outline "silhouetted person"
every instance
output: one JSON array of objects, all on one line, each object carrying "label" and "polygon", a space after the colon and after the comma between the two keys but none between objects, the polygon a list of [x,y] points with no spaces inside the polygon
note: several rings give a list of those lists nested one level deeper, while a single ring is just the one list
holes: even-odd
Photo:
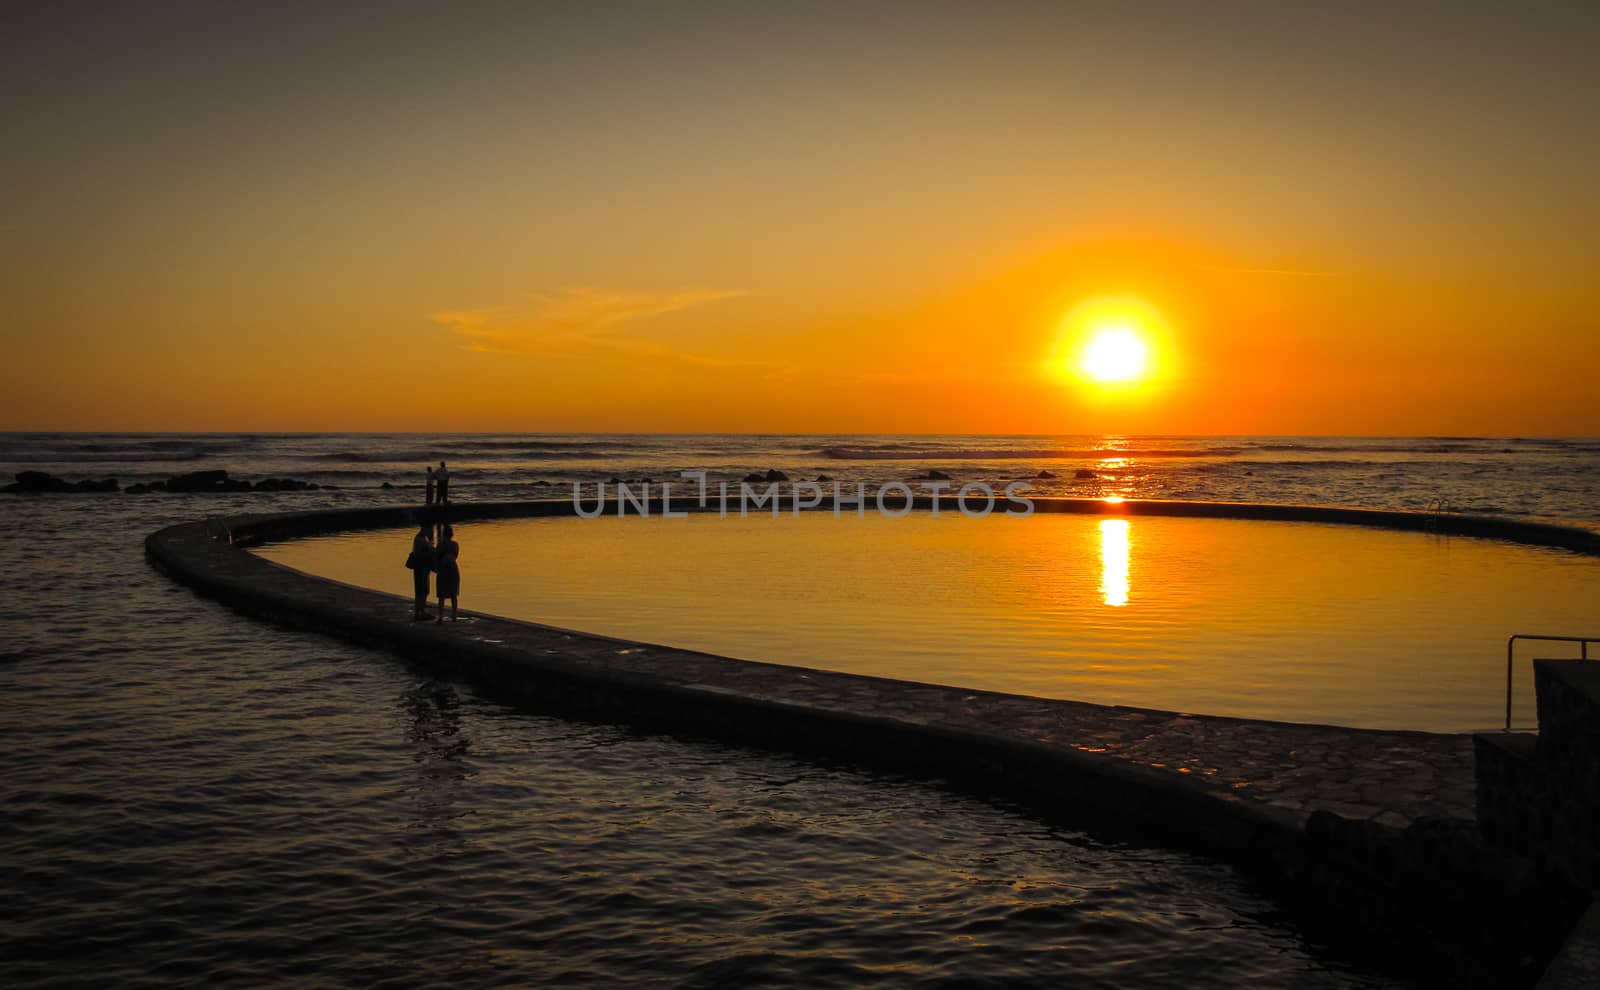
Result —
[{"label": "silhouetted person", "polygon": [[444,604],[447,597],[451,603],[451,622],[457,621],[458,599],[460,584],[460,574],[458,565],[459,545],[453,538],[453,527],[447,524],[442,527],[438,549],[436,553],[438,576],[436,584],[436,592],[439,600],[438,623],[444,620]]},{"label": "silhouetted person", "polygon": [[450,475],[445,463],[442,459],[438,468],[433,474],[437,488],[437,502],[442,505],[449,503],[448,491]]},{"label": "silhouetted person", "polygon": [[429,466],[427,470],[425,497],[425,504],[431,506],[435,500],[435,492],[436,480],[433,467]]},{"label": "silhouetted person", "polygon": [[430,537],[430,528],[428,523],[422,522],[413,539],[412,549],[406,565],[413,570],[414,584],[414,621],[424,620],[426,616],[426,608],[429,595],[429,574],[434,565],[435,553]]}]

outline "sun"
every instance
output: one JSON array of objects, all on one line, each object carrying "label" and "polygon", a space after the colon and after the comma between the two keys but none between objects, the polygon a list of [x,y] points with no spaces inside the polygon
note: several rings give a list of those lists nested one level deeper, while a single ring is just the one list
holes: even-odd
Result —
[{"label": "sun", "polygon": [[1095,329],[1084,352],[1081,364],[1083,372],[1094,381],[1110,383],[1134,381],[1144,376],[1149,366],[1149,346],[1136,330],[1126,325],[1109,325]]},{"label": "sun", "polygon": [[1079,301],[1061,320],[1048,366],[1052,377],[1074,387],[1093,386],[1086,394],[1113,396],[1144,394],[1172,375],[1172,333],[1160,310],[1137,296],[1096,296]]}]

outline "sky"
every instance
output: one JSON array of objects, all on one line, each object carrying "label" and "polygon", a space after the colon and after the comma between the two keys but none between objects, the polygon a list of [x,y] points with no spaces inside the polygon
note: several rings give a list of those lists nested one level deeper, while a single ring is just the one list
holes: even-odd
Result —
[{"label": "sky", "polygon": [[[731,4],[8,4],[0,15],[0,283],[5,352],[0,430],[305,431],[601,431],[1500,435],[1600,436],[1600,131],[1590,118],[1600,86],[1600,9],[1589,5],[1393,5],[971,3],[746,3]],[[1069,371],[1085,306],[1135,311],[1154,358],[1148,378],[1110,388]]]}]

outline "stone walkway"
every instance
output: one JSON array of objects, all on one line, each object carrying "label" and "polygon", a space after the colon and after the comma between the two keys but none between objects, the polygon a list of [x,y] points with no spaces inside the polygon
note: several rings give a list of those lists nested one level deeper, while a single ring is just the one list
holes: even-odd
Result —
[{"label": "stone walkway", "polygon": [[[1474,818],[1473,750],[1471,736],[1355,729],[1191,715],[998,694],[746,661],[602,637],[471,613],[462,624],[411,623],[409,600],[318,578],[275,565],[215,538],[218,528],[194,524],[164,530],[146,541],[151,558],[185,583],[254,613],[439,661],[464,676],[505,683],[507,677],[557,677],[592,682],[592,691],[670,689],[678,700],[700,698],[852,724],[962,740],[964,744],[1071,754],[1077,765],[1131,772],[1147,786],[1202,794],[1234,806],[1261,810],[1293,827],[1318,810],[1399,829],[1420,818]],[[248,523],[233,521],[235,536],[248,532]],[[697,727],[716,735],[715,723]]]}]

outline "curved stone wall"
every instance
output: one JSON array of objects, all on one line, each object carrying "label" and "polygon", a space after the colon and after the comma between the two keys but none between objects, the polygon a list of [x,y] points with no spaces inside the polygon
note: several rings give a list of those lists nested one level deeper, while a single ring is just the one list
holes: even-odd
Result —
[{"label": "curved stone wall", "polygon": [[[1526,869],[1484,846],[1476,836],[1472,737],[1256,721],[1041,699],[746,661],[473,613],[461,624],[412,623],[410,599],[303,574],[246,552],[249,545],[345,530],[405,527],[444,518],[445,510],[386,507],[236,518],[168,527],[146,538],[147,555],[160,569],[200,592],[253,615],[398,652],[442,675],[472,680],[510,700],[536,707],[917,772],[965,784],[1260,867],[1332,907],[1369,937],[1395,940],[1395,958],[1416,957],[1413,924],[1452,933],[1433,947],[1456,962],[1465,985],[1510,978],[1532,958],[1547,957],[1553,907],[1548,890],[1529,885]],[[1321,522],[1440,532],[1600,553],[1600,535],[1585,529],[1469,516],[1225,503],[1035,499],[1036,511],[1176,515]],[[572,500],[450,505],[449,521],[575,514]],[[397,573],[410,537],[396,534]],[[673,511],[699,509],[691,500],[674,500]],[[1507,958],[1485,969],[1484,952]]]}]

